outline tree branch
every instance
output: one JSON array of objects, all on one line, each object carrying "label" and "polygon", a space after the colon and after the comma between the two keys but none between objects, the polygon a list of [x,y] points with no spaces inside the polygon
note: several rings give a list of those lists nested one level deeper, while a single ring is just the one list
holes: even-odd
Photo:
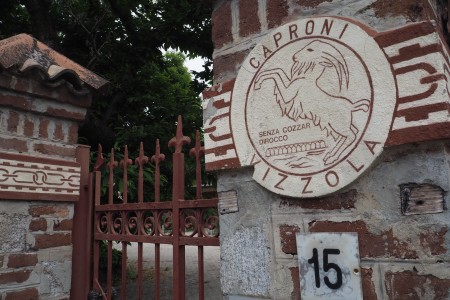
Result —
[{"label": "tree branch", "polygon": [[127,8],[122,7],[117,1],[118,0],[108,0],[109,3],[113,12],[113,13],[117,15],[124,26],[126,30],[130,35],[134,35],[135,31],[136,31],[135,28],[133,20],[130,14],[130,10]]},{"label": "tree branch", "polygon": [[32,22],[35,29],[35,34],[38,39],[49,46],[53,48],[57,45],[57,33],[54,27],[51,19],[50,12],[51,1],[47,0],[25,0],[24,4],[30,16]]}]

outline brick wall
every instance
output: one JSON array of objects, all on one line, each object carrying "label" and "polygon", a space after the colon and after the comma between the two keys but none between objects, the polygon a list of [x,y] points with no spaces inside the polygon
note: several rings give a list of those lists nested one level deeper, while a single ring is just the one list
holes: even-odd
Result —
[{"label": "brick wall", "polygon": [[[304,199],[281,197],[264,189],[252,180],[252,168],[223,170],[218,172],[218,192],[237,191],[239,212],[221,215],[221,280],[223,293],[233,300],[235,296],[251,296],[260,299],[300,299],[299,275],[295,234],[299,232],[357,232],[360,246],[362,288],[364,299],[450,299],[450,215],[447,209],[449,205],[449,144],[447,140],[398,146],[385,149],[383,154],[365,174],[340,192],[322,198]],[[443,28],[442,13],[445,9],[436,1],[409,0],[401,1],[370,0],[366,1],[297,0],[268,0],[230,1],[214,1],[214,11],[212,16],[214,51],[214,81],[217,85],[205,93],[207,98],[218,95],[217,102],[230,101],[231,95],[221,94],[236,77],[242,63],[255,45],[275,27],[306,16],[325,15],[349,17],[364,23],[378,31],[386,31],[410,23],[434,19]],[[440,188],[444,191],[444,211],[439,213],[421,213],[414,215],[402,214],[401,186],[408,183],[427,184]],[[252,257],[240,258],[244,254],[254,253]],[[236,167],[236,163],[221,168]]]},{"label": "brick wall", "polygon": [[[60,59],[64,63],[71,63],[68,59],[61,56],[29,36],[22,35],[0,42],[0,55],[3,55],[0,64],[0,232],[0,299],[69,299],[71,288],[75,203],[80,200],[80,164],[77,160],[77,152],[78,126],[84,119],[87,109],[91,103],[91,93],[81,79],[74,72],[56,65],[56,59]],[[11,67],[5,68],[5,57],[12,61]],[[15,52],[13,47],[22,47],[23,51]],[[43,60],[39,62],[31,60],[38,56]],[[14,57],[15,53],[24,55],[29,57]],[[50,67],[43,62],[52,62]],[[39,47],[47,49],[41,53]],[[53,73],[48,74],[51,67]],[[11,51],[9,44],[13,45]],[[51,54],[53,58],[46,57]]]},{"label": "brick wall", "polygon": [[61,86],[54,88],[46,87],[38,80],[34,80],[31,73],[28,77],[16,76],[4,71],[0,76],[0,96],[2,100],[0,108],[0,150],[15,152],[74,160],[78,131],[78,124],[84,120],[87,108],[90,104],[92,98],[88,92],[75,97],[71,94],[67,87]]},{"label": "brick wall", "polygon": [[259,40],[274,28],[293,20],[308,16],[332,15],[346,16],[365,23],[376,30],[382,31],[394,28],[409,23],[432,19],[437,21],[443,29],[442,16],[446,8],[439,6],[439,1],[415,0],[390,1],[384,0],[366,0],[355,3],[347,1],[315,0],[247,0],[243,1],[233,0],[214,1],[214,10],[212,14],[212,37],[215,49],[213,54],[214,68],[214,83],[222,83],[235,78],[241,64],[249,52]]},{"label": "brick wall", "polygon": [[72,241],[72,221],[74,212],[73,203],[53,203],[29,201],[24,202],[10,201],[2,201],[0,205],[1,209],[0,225],[2,232],[0,236],[0,252],[2,258],[0,262],[0,292],[3,299],[69,299],[71,277]]}]

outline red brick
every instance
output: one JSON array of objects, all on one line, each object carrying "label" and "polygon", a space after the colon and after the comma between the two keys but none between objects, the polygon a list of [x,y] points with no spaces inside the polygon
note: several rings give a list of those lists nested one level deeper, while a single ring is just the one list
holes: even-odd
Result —
[{"label": "red brick", "polygon": [[51,215],[55,213],[56,212],[55,207],[51,206],[32,206],[34,207],[30,207],[28,211],[29,212],[31,216],[36,217],[43,215]]},{"label": "red brick", "polygon": [[407,17],[411,21],[417,21],[435,19],[433,11],[427,0],[404,0],[400,1],[382,0],[377,0],[368,7],[373,9],[377,18],[384,18],[388,16],[392,17],[401,16]]},{"label": "red brick", "polygon": [[212,16],[212,40],[214,44],[214,48],[221,48],[225,44],[232,42],[233,39],[232,34],[232,28],[231,5],[231,0],[227,0],[218,7],[213,11]]},{"label": "red brick", "polygon": [[48,234],[36,235],[35,238],[35,242],[34,249],[44,249],[56,247],[63,246],[71,245],[72,241],[71,240],[71,234],[69,233],[59,233],[55,234]]},{"label": "red brick", "polygon": [[450,279],[441,279],[431,274],[421,275],[413,271],[405,271],[401,272],[387,272],[385,275],[385,284],[387,295],[390,300],[418,300],[425,299],[442,300],[449,299],[450,285]]},{"label": "red brick", "polygon": [[9,111],[9,115],[7,123],[7,129],[9,132],[16,133],[18,128],[19,120],[19,115],[17,112],[13,111]]},{"label": "red brick", "polygon": [[293,268],[289,268],[291,275],[293,286],[293,290],[291,293],[291,300],[300,300],[301,298],[299,276],[299,268],[297,267],[291,267]]},{"label": "red brick", "polygon": [[[85,95],[78,95],[74,96],[72,92],[64,85],[56,87],[46,86],[42,84],[42,79],[32,74],[27,74],[27,77],[15,77],[5,73],[0,76],[0,85],[9,90],[11,90],[11,86],[14,86],[14,93],[21,92],[28,95],[39,95],[39,98],[46,98],[65,103],[70,103],[76,106],[83,107],[89,107],[91,103],[91,94],[89,93]],[[28,100],[28,98],[17,96],[4,95],[2,98],[2,103],[5,107],[5,101],[8,106],[17,107],[23,109],[31,110],[32,105],[32,101]],[[25,106],[22,102],[26,102],[29,107]],[[13,98],[10,100],[5,98]]]},{"label": "red brick", "polygon": [[53,226],[53,230],[56,231],[71,231],[73,227],[73,220],[71,219],[67,219],[59,222],[55,222]]},{"label": "red brick", "polygon": [[339,209],[339,210],[344,209],[348,210],[349,209],[355,208],[355,204],[357,197],[357,191],[353,189],[343,193],[329,196],[316,198],[312,199],[300,199],[286,198],[281,200],[279,207],[281,208],[298,207],[306,209],[334,210]]},{"label": "red brick", "polygon": [[58,140],[63,141],[64,139],[64,134],[62,124],[61,122],[56,122],[55,124],[55,128],[54,132],[53,137],[54,140]]},{"label": "red brick", "polygon": [[214,67],[213,66],[214,78],[216,82],[221,80],[217,80],[222,76],[226,75],[226,73],[231,73],[233,78],[237,76],[237,71],[247,55],[249,51],[248,50],[244,51],[238,52],[228,55],[220,56],[215,58],[213,63]]},{"label": "red brick", "polygon": [[6,138],[0,137],[0,148],[7,150],[15,150],[19,152],[28,152],[28,147],[26,141],[20,140],[16,138]]},{"label": "red brick", "polygon": [[14,283],[20,283],[24,282],[29,279],[31,272],[31,270],[22,270],[20,271],[16,271],[4,273],[0,274],[0,285]]},{"label": "red brick", "polygon": [[78,140],[78,124],[77,124],[73,123],[75,124],[70,125],[69,129],[68,138],[68,143],[71,144],[76,144]]},{"label": "red brick", "polygon": [[39,219],[35,219],[31,220],[29,227],[29,230],[32,231],[46,231],[47,229],[47,223],[46,219],[42,218],[37,218]]},{"label": "red brick", "polygon": [[81,113],[77,112],[69,111],[65,109],[58,109],[50,107],[46,109],[47,114],[48,114],[54,117],[71,120],[78,121],[84,121],[85,117],[85,113]]},{"label": "red brick", "polygon": [[50,123],[49,119],[42,117],[41,119],[40,117],[39,132],[39,137],[42,138],[47,139],[48,137],[48,135],[49,121]]},{"label": "red brick", "polygon": [[378,300],[375,288],[375,285],[372,278],[373,271],[372,268],[361,268],[361,273],[363,295],[363,299],[366,300]]},{"label": "red brick", "polygon": [[316,221],[310,223],[309,230],[312,232],[357,232],[359,240],[360,252],[361,257],[366,257],[370,258],[379,257],[392,257],[406,259],[414,259],[418,258],[416,251],[409,248],[410,244],[409,242],[401,241],[398,238],[394,237],[392,229],[387,230],[378,235],[374,234],[369,231],[365,222],[361,220],[357,221],[351,222],[344,222]]},{"label": "red brick", "polygon": [[19,291],[15,291],[7,292],[6,295],[5,300],[38,300],[39,298],[39,293],[37,289],[35,288],[27,288],[27,289]]},{"label": "red brick", "polygon": [[24,120],[24,135],[28,137],[32,137],[33,135],[34,129],[34,125],[33,121],[26,117]]},{"label": "red brick", "polygon": [[[207,100],[206,99],[220,95],[226,92],[230,92],[233,90],[235,81],[234,79],[219,84],[215,84],[202,92],[203,98],[203,99]],[[450,142],[449,144],[449,154],[450,152]]]},{"label": "red brick", "polygon": [[240,18],[239,25],[240,36],[245,37],[250,35],[256,33],[260,32],[261,25],[258,14],[258,0],[248,0],[246,1],[239,1],[239,14]]},{"label": "red brick", "polygon": [[300,228],[297,226],[284,224],[279,226],[280,234],[280,238],[282,250],[284,253],[293,255],[297,254],[296,239],[296,233],[300,232]]},{"label": "red brick", "polygon": [[445,247],[445,236],[448,230],[447,227],[442,227],[439,231],[431,230],[427,230],[427,231],[420,234],[420,242],[421,246],[425,249],[427,248],[429,249],[431,254],[434,255],[439,255],[446,254],[447,250]]},{"label": "red brick", "polygon": [[32,102],[29,100],[21,96],[17,95],[6,95],[0,92],[1,102],[2,106],[14,108],[22,110],[31,110],[32,106]]},{"label": "red brick", "polygon": [[34,151],[47,155],[59,156],[74,157],[75,157],[75,148],[71,147],[65,147],[56,145],[48,144],[44,144],[36,143],[34,146]]},{"label": "red brick", "polygon": [[8,258],[8,265],[7,263],[8,268],[18,268],[22,267],[35,266],[38,262],[38,258],[36,253],[31,253],[27,254],[24,253],[20,254],[10,254]]},{"label": "red brick", "polygon": [[288,5],[287,0],[267,0],[267,12],[268,26],[269,28],[273,28],[279,26],[282,22],[284,18],[288,16],[288,9],[289,9]]},{"label": "red brick", "polygon": [[297,4],[306,7],[314,8],[316,7],[320,4],[326,2],[332,2],[332,0],[297,0]]},{"label": "red brick", "polygon": [[69,213],[69,211],[67,207],[57,206],[31,206],[28,211],[30,215],[34,217],[38,217],[43,215],[61,217],[67,217]]}]

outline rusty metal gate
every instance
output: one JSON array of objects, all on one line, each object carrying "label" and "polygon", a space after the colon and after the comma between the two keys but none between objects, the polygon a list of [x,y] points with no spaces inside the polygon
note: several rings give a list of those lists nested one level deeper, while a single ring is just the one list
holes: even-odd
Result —
[{"label": "rusty metal gate", "polygon": [[[122,258],[120,298],[127,299],[126,279],[127,247],[129,242],[138,242],[138,268],[137,272],[138,300],[143,298],[143,243],[149,243],[154,244],[155,250],[154,264],[155,274],[154,283],[148,282],[144,284],[154,284],[154,299],[160,299],[160,244],[173,244],[173,268],[172,299],[185,299],[185,246],[198,246],[198,279],[199,299],[204,299],[203,246],[219,246],[219,225],[217,211],[218,199],[202,199],[201,157],[204,153],[204,149],[201,145],[199,132],[197,132],[195,147],[190,150],[190,155],[194,157],[196,162],[196,197],[192,200],[185,200],[185,193],[185,158],[182,150],[183,144],[190,144],[190,138],[183,135],[181,117],[178,117],[176,136],[170,140],[169,147],[174,147],[173,160],[173,176],[172,197],[171,201],[160,201],[160,164],[166,157],[160,153],[159,141],[157,142],[155,153],[150,159],[144,155],[144,150],[141,142],[139,157],[135,158],[134,162],[138,166],[137,201],[129,201],[128,196],[128,167],[134,163],[129,156],[126,146],[123,158],[120,162],[115,161],[113,148],[106,167],[109,171],[108,190],[108,204],[100,204],[100,196],[101,174],[99,170],[104,161],[100,151],[88,184],[94,202],[93,239],[93,275],[84,273],[80,270],[78,275],[74,272],[74,276],[80,277],[80,286],[91,279],[91,290],[103,299],[112,299],[112,279],[113,275],[112,264],[113,242],[121,242]],[[114,168],[123,168],[123,185],[122,204],[113,204]],[[107,243],[107,257],[106,286],[101,284],[99,280],[99,269],[100,243]],[[149,162],[154,164],[155,174],[153,183],[144,182],[143,170]],[[154,202],[145,201],[143,192],[144,184],[154,184]],[[81,296],[86,300],[85,294]],[[84,249],[90,245],[84,245]],[[211,214],[212,209],[216,212]]]}]

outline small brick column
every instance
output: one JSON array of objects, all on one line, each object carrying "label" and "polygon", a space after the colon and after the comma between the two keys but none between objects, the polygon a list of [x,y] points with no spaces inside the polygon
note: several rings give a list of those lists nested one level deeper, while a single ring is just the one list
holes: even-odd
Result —
[{"label": "small brick column", "polygon": [[0,42],[0,232],[0,299],[70,299],[72,264],[72,238],[74,211],[74,203],[80,200],[80,178],[81,166],[76,157],[77,151],[78,125],[84,120],[87,109],[91,103],[91,92],[85,86],[90,84],[79,70],[87,71],[27,35],[21,35]]}]

